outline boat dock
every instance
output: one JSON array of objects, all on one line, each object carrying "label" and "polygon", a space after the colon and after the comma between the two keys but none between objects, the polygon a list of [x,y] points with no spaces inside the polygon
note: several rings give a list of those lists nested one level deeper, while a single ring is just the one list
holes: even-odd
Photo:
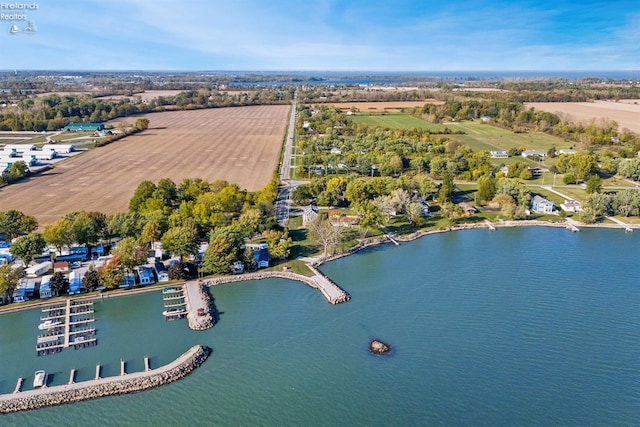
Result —
[{"label": "boat dock", "polygon": [[162,313],[166,320],[174,320],[183,318],[187,313],[186,305],[187,305],[183,286],[172,286],[168,287],[165,287],[162,292],[164,311]]},{"label": "boat dock", "polygon": [[194,330],[204,330],[213,326],[214,320],[211,314],[211,303],[209,295],[202,282],[191,281],[185,283],[183,288],[185,297],[186,307],[186,314],[189,325],[190,328]]},{"label": "boat dock", "polygon": [[96,328],[91,325],[95,320],[93,302],[89,301],[67,299],[66,304],[56,304],[42,308],[42,314],[40,319],[44,322],[38,327],[47,331],[37,336],[36,349],[37,356],[47,355],[61,352],[65,348],[71,347],[79,349],[92,346],[97,344],[96,333]]},{"label": "boat dock", "polygon": [[496,231],[496,228],[494,224],[487,220],[485,220],[485,222],[490,231]]},{"label": "boat dock", "polygon": [[331,304],[336,304],[349,301],[351,298],[350,294],[339,287],[339,286],[324,275],[314,267],[310,265],[307,265],[315,275],[309,278],[315,283],[316,287]]}]

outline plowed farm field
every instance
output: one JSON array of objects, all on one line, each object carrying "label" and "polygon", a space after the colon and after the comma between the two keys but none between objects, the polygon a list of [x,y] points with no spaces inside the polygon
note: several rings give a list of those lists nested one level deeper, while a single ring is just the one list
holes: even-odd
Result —
[{"label": "plowed farm field", "polygon": [[535,109],[554,113],[561,113],[563,118],[576,122],[587,122],[604,118],[610,119],[616,121],[620,130],[627,129],[636,133],[640,133],[640,100],[621,100],[620,102],[606,101],[584,102],[570,102],[526,103],[526,107],[534,107]]},{"label": "plowed farm field", "polygon": [[290,106],[257,106],[154,113],[145,115],[150,121],[149,129],[140,134],[128,137],[104,147],[94,149],[58,164],[51,170],[23,182],[0,188],[0,210],[17,209],[36,217],[41,225],[53,222],[70,211],[85,210],[99,211],[107,214],[127,210],[130,198],[141,181],[149,180],[155,183],[162,178],[169,178],[178,184],[185,178],[200,178],[210,181],[223,179],[251,191],[263,188],[270,180],[278,164]]}]

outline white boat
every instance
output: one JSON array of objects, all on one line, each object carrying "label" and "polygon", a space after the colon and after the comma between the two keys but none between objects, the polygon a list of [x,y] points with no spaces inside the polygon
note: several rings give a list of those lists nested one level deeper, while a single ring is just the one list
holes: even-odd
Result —
[{"label": "white boat", "polygon": [[58,320],[47,320],[39,325],[38,328],[40,330],[44,330],[51,329],[61,324],[62,322]]},{"label": "white boat", "polygon": [[43,370],[39,370],[35,372],[35,375],[33,383],[33,388],[38,388],[43,387],[46,385],[47,375],[45,371]]},{"label": "white boat", "polygon": [[186,314],[186,308],[171,308],[162,312],[163,315],[167,317],[180,316]]}]

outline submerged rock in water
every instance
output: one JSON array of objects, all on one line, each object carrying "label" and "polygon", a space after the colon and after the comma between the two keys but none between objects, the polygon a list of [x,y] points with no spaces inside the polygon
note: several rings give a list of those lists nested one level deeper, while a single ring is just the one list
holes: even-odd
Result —
[{"label": "submerged rock in water", "polygon": [[374,339],[369,344],[369,351],[373,354],[386,354],[390,352],[391,351],[391,347],[387,344],[381,341]]}]

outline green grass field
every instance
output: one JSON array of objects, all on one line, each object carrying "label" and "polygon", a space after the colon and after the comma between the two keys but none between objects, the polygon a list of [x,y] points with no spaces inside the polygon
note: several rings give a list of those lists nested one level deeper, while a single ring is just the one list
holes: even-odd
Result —
[{"label": "green grass field", "polygon": [[511,148],[523,146],[530,150],[548,151],[552,147],[556,147],[556,149],[568,148],[574,145],[574,143],[566,141],[560,138],[542,133],[534,133],[530,134],[520,133],[516,133],[490,125],[480,123],[479,121],[467,122],[460,122],[447,124],[450,128],[464,131],[466,135],[453,135],[452,137],[458,139],[468,145],[475,150],[507,150]]},{"label": "green grass field", "polygon": [[378,113],[374,114],[358,114],[350,117],[354,123],[361,123],[372,127],[377,126],[395,129],[411,129],[415,128],[428,130],[435,133],[444,131],[447,126],[429,123],[425,121],[403,113]]}]

